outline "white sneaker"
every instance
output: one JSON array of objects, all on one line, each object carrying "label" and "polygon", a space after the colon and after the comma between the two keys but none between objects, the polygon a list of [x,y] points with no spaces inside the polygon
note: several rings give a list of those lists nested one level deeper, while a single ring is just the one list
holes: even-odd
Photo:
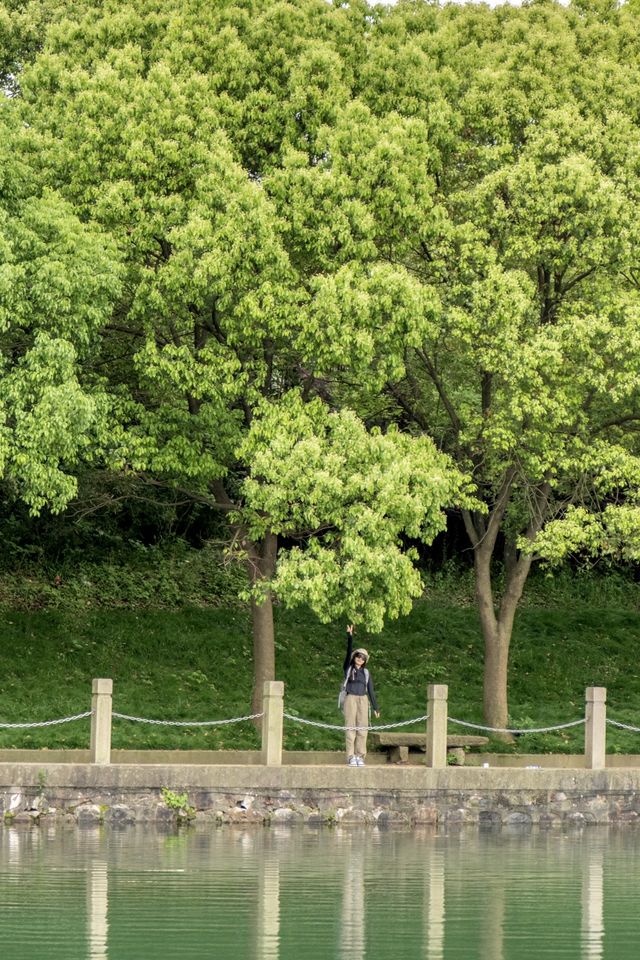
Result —
[{"label": "white sneaker", "polygon": [[352,756],[348,758],[347,763],[349,766],[357,766],[358,764],[358,758],[354,756]]},{"label": "white sneaker", "polygon": [[356,756],[355,759],[356,765],[360,767],[364,766],[365,764],[364,758],[360,756]]}]

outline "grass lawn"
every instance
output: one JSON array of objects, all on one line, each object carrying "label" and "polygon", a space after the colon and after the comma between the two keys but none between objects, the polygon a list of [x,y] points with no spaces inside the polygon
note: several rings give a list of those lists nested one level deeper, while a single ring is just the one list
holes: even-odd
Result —
[{"label": "grass lawn", "polygon": [[[42,610],[29,612],[0,608],[3,642],[0,651],[0,722],[29,722],[53,719],[89,710],[92,677],[111,677],[114,681],[114,711],[167,721],[224,719],[249,714],[252,673],[250,623],[243,609],[191,607],[177,610],[141,609]],[[510,677],[510,725],[517,727],[540,727],[577,719],[584,715],[584,688],[589,685],[607,686],[609,717],[640,726],[640,689],[638,588],[632,583],[627,590],[535,590],[518,615],[513,638]],[[451,717],[482,723],[482,645],[476,612],[465,590],[434,589],[408,616],[388,626],[380,636],[356,638],[371,654],[370,666],[382,712],[379,723],[389,723],[424,715],[427,683],[448,683]],[[341,723],[336,704],[344,653],[343,625],[324,626],[306,613],[277,610],[277,678],[285,681],[285,708],[288,713],[328,723]],[[259,739],[251,722],[204,729],[178,729],[114,721],[113,748],[256,748]],[[29,730],[0,730],[0,747],[87,747],[89,720]],[[515,749],[521,752],[581,752],[584,736],[581,727],[555,734],[519,736]],[[285,721],[285,749],[341,749],[343,735]],[[609,751],[640,753],[640,735],[609,730]],[[452,723],[449,732],[463,732]]]}]

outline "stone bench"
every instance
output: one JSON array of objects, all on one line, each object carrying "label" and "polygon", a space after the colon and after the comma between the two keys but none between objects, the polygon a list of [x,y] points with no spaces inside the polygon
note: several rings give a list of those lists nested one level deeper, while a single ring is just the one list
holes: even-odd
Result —
[{"label": "stone bench", "polygon": [[[426,733],[416,733],[371,732],[369,736],[369,742],[375,747],[386,749],[389,762],[401,763],[407,762],[410,749],[426,751]],[[489,738],[485,736],[467,735],[447,735],[447,755],[452,754],[457,765],[464,764],[465,748],[485,746],[489,742]]]}]

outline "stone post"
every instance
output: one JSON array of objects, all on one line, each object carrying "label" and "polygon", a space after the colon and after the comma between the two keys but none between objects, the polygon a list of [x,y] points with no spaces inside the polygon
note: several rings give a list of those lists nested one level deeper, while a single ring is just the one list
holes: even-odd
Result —
[{"label": "stone post", "polygon": [[585,768],[590,769],[604,769],[606,765],[606,687],[587,687],[585,696]]},{"label": "stone post", "polygon": [[92,704],[90,754],[90,761],[94,764],[110,764],[111,743],[112,699],[113,681],[109,679],[94,679],[92,685]]},{"label": "stone post", "polygon": [[262,764],[269,766],[282,766],[283,711],[284,682],[280,681],[265,681],[263,688],[262,746]]},{"label": "stone post", "polygon": [[446,768],[447,754],[447,729],[448,707],[448,685],[433,684],[428,686],[427,707],[428,718],[427,722],[426,753],[426,766],[434,768]]}]

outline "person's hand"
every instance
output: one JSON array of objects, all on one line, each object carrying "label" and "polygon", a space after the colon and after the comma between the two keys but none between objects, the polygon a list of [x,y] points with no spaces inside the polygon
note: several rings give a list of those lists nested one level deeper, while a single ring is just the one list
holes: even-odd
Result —
[{"label": "person's hand", "polygon": [[376,719],[380,717],[380,712],[378,711],[374,711],[374,715]]},{"label": "person's hand", "polygon": [[351,635],[353,635],[354,630],[354,626],[353,624],[349,624],[348,626],[347,624],[347,633]]}]

